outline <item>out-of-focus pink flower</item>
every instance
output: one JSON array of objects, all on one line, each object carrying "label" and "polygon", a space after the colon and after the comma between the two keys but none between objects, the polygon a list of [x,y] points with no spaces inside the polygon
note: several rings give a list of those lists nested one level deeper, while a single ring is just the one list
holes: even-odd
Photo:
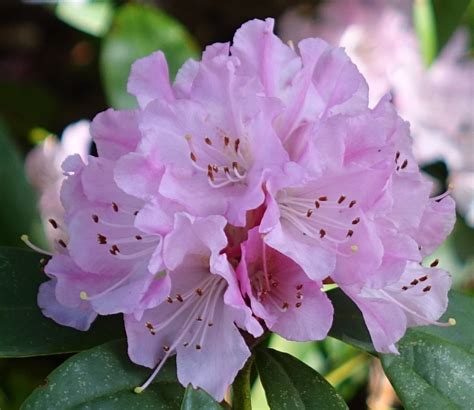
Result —
[{"label": "out-of-focus pink flower", "polygon": [[[29,180],[39,195],[39,210],[43,220],[46,234],[51,243],[58,238],[57,231],[54,227],[54,223],[62,224],[64,216],[64,209],[60,200],[60,191],[64,176],[61,167],[62,162],[70,155],[78,154],[86,162],[91,144],[91,137],[89,131],[90,121],[83,120],[76,123],[69,125],[64,131],[60,141],[54,136],[49,136],[37,146],[31,150],[26,159],[25,168]],[[49,222],[50,219],[55,222]]]},{"label": "out-of-focus pink flower", "polygon": [[281,18],[280,25],[282,37],[289,40],[298,40],[304,36],[320,36],[333,44],[343,47],[370,84],[370,105],[375,105],[386,92],[392,92],[395,104],[401,116],[410,122],[414,139],[414,150],[417,160],[423,165],[439,160],[445,161],[449,169],[453,195],[457,202],[459,211],[464,214],[467,222],[473,226],[474,194],[472,176],[474,169],[474,128],[472,110],[474,99],[474,64],[467,56],[467,34],[462,30],[458,31],[444,48],[437,60],[428,69],[424,65],[411,19],[412,1],[336,0],[327,2],[309,13],[299,9],[290,10]]}]

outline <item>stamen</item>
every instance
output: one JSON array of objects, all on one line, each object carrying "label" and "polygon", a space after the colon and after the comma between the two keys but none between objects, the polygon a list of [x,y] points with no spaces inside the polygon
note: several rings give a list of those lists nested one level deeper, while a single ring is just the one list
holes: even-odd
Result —
[{"label": "stamen", "polygon": [[431,320],[427,318],[422,316],[397,300],[397,299],[393,297],[385,291],[384,290],[380,290],[380,292],[385,295],[384,296],[397,305],[407,312],[424,321],[430,324],[435,325],[441,327],[447,327],[452,326],[456,324],[456,320],[453,318],[449,318],[449,319],[447,323]]},{"label": "stamen", "polygon": [[24,234],[25,235],[21,235],[20,239],[30,248],[35,251],[42,254],[50,256],[54,256],[52,255],[54,254],[41,248],[35,245],[31,242],[30,241],[28,235]]},{"label": "stamen", "polygon": [[126,275],[115,283],[101,292],[98,293],[90,297],[86,291],[81,291],[79,295],[80,299],[83,300],[89,300],[87,301],[95,300],[103,296],[116,289],[120,286],[133,275],[134,271],[132,270]]}]

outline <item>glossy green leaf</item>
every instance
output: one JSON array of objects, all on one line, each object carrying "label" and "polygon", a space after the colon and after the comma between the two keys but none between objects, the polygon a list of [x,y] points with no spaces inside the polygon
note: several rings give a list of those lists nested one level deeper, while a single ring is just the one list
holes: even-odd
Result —
[{"label": "glossy green leaf", "polygon": [[35,390],[22,406],[22,410],[50,410],[87,409],[91,410],[146,409],[175,410],[179,408],[183,398],[184,389],[176,380],[175,360],[169,360],[149,387],[140,394],[133,393],[134,388],[143,383],[151,374],[151,369],[144,368],[133,364],[127,356],[126,341],[114,341],[77,354],[66,361],[48,376],[43,385]]},{"label": "glossy green leaf", "polygon": [[190,384],[186,389],[183,400],[181,406],[181,410],[223,410],[223,407],[217,402],[207,393],[200,389],[194,389]]},{"label": "glossy green leaf", "polygon": [[128,108],[136,106],[135,99],[126,92],[126,84],[132,63],[137,59],[145,56],[157,50],[162,50],[166,55],[170,71],[170,76],[173,78],[178,69],[188,58],[196,56],[198,48],[192,38],[182,25],[175,20],[158,9],[137,4],[129,4],[123,6],[118,10],[114,19],[112,28],[104,40],[100,56],[102,76],[107,97],[111,105],[115,108]]},{"label": "glossy green leaf", "polygon": [[0,357],[16,357],[35,356],[80,351],[111,340],[124,337],[122,319],[118,316],[99,318],[88,332],[83,332],[59,325],[43,316],[37,305],[37,294],[39,286],[47,277],[41,272],[40,262],[41,256],[28,250],[17,248],[0,247]]},{"label": "glossy green leaf", "polygon": [[0,122],[0,167],[1,195],[0,218],[0,245],[14,246],[22,244],[20,237],[23,234],[27,233],[31,234],[36,232],[36,238],[41,237],[41,223],[36,208],[36,197],[25,176],[22,160],[18,151],[10,139],[2,122]]},{"label": "glossy green leaf", "polygon": [[453,327],[443,328],[434,326],[411,328],[398,344],[400,355],[382,355],[381,359],[385,371],[406,409],[429,408],[433,410],[458,409],[471,409],[474,402],[474,335],[474,322],[472,318],[474,311],[474,302],[472,298],[453,291],[450,294],[450,302],[448,310],[442,320],[446,320],[451,317],[456,318],[457,324]]},{"label": "glossy green leaf", "polygon": [[329,333],[330,336],[369,352],[374,352],[374,348],[371,341],[370,335],[365,324],[364,320],[360,311],[353,301],[340,289],[335,289],[326,292],[334,307],[334,313],[333,324]]},{"label": "glossy green leaf", "polygon": [[347,405],[332,386],[317,372],[302,362],[290,355],[271,349],[266,348],[257,350],[256,357],[256,361],[258,370],[268,403],[272,410],[288,410],[311,409],[317,408],[322,410],[329,409],[348,409]]}]

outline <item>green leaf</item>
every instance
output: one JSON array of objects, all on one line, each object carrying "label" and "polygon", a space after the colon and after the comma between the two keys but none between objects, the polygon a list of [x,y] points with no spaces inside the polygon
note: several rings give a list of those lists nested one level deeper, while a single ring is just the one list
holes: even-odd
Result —
[{"label": "green leaf", "polygon": [[474,391],[472,387],[474,383],[474,323],[472,316],[474,309],[474,303],[473,298],[451,291],[448,311],[443,317],[443,321],[453,316],[457,322],[455,327],[444,328],[432,326],[412,328],[398,344],[400,355],[381,355],[382,364],[387,375],[403,403],[406,409],[429,408],[433,410],[458,409],[471,409],[474,402]]},{"label": "green leaf", "polygon": [[347,405],[332,386],[318,373],[302,362],[287,354],[271,349],[266,348],[264,349],[258,349],[256,355],[256,361],[258,370],[268,403],[272,410],[288,409],[288,410],[311,409],[317,408],[322,410],[327,409],[348,409]]},{"label": "green leaf", "polygon": [[179,68],[188,58],[196,56],[198,48],[192,38],[182,25],[175,20],[158,9],[152,7],[135,4],[129,4],[121,7],[116,14],[111,30],[104,40],[100,57],[102,76],[107,97],[111,105],[117,108],[128,108],[136,106],[135,99],[126,92],[126,85],[131,65],[136,59],[143,57],[157,50],[162,50],[167,58],[172,79]]},{"label": "green leaf", "polygon": [[327,295],[330,299],[334,308],[334,313],[333,324],[329,333],[330,336],[352,345],[368,352],[374,352],[375,350],[372,344],[370,336],[359,308],[355,304],[341,289],[335,289],[327,292]]},{"label": "green leaf", "polygon": [[431,65],[443,48],[448,42],[455,31],[461,22],[470,4],[470,0],[458,0],[454,1],[438,0],[416,0],[414,4],[413,12],[415,29],[417,33],[424,62],[426,66]]},{"label": "green leaf", "polygon": [[43,316],[37,305],[37,294],[39,286],[47,277],[41,272],[40,263],[41,256],[28,250],[13,248],[0,247],[0,357],[16,357],[35,356],[80,351],[111,340],[124,337],[123,326],[121,318],[117,316],[99,318],[88,332],[81,332],[58,324]]},{"label": "green leaf", "polygon": [[436,24],[437,48],[438,55],[440,52],[450,39],[462,20],[470,3],[470,0],[457,0],[453,1],[439,0],[432,0],[433,4],[433,8]]},{"label": "green leaf", "polygon": [[414,23],[420,46],[422,56],[426,66],[430,66],[436,57],[438,48],[437,42],[436,23],[435,16],[431,0],[418,0],[414,2],[413,15]]},{"label": "green leaf", "polygon": [[193,389],[190,384],[186,389],[183,400],[181,406],[181,410],[223,410],[223,407],[217,402],[208,394],[204,391],[200,389]]},{"label": "green leaf", "polygon": [[144,368],[133,364],[127,356],[126,341],[114,341],[77,354],[66,361],[48,376],[43,385],[35,390],[22,406],[22,410],[54,410],[83,409],[96,410],[135,409],[148,409],[173,410],[178,409],[182,401],[184,389],[176,380],[175,360],[169,360],[149,387],[139,395],[133,392],[134,388],[143,383],[151,375],[151,369]]},{"label": "green leaf", "polygon": [[9,135],[0,120],[0,170],[1,192],[0,221],[0,245],[4,245],[13,246],[22,244],[20,236],[26,233],[36,233],[35,238],[41,238],[42,226],[36,208],[36,197],[25,176],[22,160],[18,151],[11,141]]}]

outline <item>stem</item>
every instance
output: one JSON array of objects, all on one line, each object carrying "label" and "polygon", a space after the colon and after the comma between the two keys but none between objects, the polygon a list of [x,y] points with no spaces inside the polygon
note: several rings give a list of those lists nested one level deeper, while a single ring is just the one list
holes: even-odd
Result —
[{"label": "stem", "polygon": [[251,385],[250,381],[252,364],[253,364],[254,358],[252,355],[247,362],[237,375],[232,386],[233,395],[232,406],[233,410],[252,410],[251,401]]}]

